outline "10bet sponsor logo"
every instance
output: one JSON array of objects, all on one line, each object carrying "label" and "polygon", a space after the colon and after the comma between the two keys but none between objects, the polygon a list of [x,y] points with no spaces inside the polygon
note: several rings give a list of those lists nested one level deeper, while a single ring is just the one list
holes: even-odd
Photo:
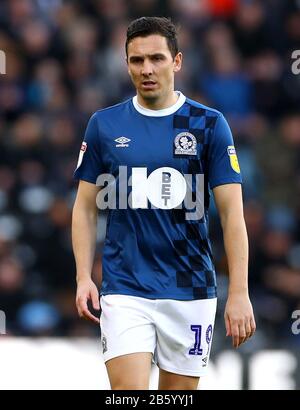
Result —
[{"label": "10bet sponsor logo", "polygon": [[[149,174],[147,167],[133,167],[129,179],[126,166],[120,166],[118,175],[104,174],[98,176],[96,185],[102,187],[97,196],[97,205],[99,209],[128,209],[128,206],[133,209],[148,209],[150,204],[151,209],[161,209],[165,210],[178,209],[183,209],[190,211],[185,213],[186,220],[200,220],[204,215],[204,174],[182,174],[177,170],[170,167],[162,167],[154,170]],[[131,192],[128,191],[131,186]]]}]

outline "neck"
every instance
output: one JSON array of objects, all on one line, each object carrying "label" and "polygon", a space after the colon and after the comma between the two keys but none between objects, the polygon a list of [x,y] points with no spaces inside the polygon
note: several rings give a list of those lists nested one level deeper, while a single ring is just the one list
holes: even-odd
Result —
[{"label": "neck", "polygon": [[144,99],[138,92],[137,95],[137,100],[140,105],[145,108],[155,110],[159,110],[171,107],[173,105],[176,103],[179,97],[177,93],[174,90],[172,91],[166,95],[158,99]]}]

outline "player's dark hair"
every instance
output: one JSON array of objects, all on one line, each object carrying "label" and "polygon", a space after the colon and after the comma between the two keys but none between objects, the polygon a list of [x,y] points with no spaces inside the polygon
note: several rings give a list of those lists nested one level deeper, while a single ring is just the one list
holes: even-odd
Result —
[{"label": "player's dark hair", "polygon": [[127,30],[126,49],[126,56],[128,56],[128,45],[130,41],[137,37],[146,37],[150,35],[157,34],[161,35],[167,39],[168,46],[173,58],[177,55],[179,50],[178,47],[177,28],[173,23],[170,18],[160,17],[141,17],[131,22]]}]

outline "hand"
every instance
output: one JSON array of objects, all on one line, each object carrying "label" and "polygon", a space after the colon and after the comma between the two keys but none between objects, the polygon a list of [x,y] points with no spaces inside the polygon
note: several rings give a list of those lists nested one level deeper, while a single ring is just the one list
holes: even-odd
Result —
[{"label": "hand", "polygon": [[238,293],[229,295],[228,299],[226,304],[224,317],[225,321],[226,331],[226,336],[232,336],[233,347],[237,348],[243,343],[247,341],[255,333],[256,327],[255,320],[251,303],[247,293]]},{"label": "hand", "polygon": [[76,304],[79,316],[94,323],[99,324],[100,322],[99,318],[96,317],[88,310],[87,301],[91,300],[94,309],[100,311],[99,295],[97,287],[91,279],[85,279],[78,281],[77,289]]}]

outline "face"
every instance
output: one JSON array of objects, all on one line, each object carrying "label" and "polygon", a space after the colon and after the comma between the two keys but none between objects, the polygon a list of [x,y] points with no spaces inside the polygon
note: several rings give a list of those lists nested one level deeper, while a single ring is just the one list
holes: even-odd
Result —
[{"label": "face", "polygon": [[174,73],[180,71],[182,60],[182,54],[178,53],[174,60],[168,46],[167,39],[160,35],[152,35],[145,37],[135,37],[128,45],[128,57],[127,61],[129,74],[137,91],[139,97],[146,102],[152,102],[166,99],[174,92]]}]

